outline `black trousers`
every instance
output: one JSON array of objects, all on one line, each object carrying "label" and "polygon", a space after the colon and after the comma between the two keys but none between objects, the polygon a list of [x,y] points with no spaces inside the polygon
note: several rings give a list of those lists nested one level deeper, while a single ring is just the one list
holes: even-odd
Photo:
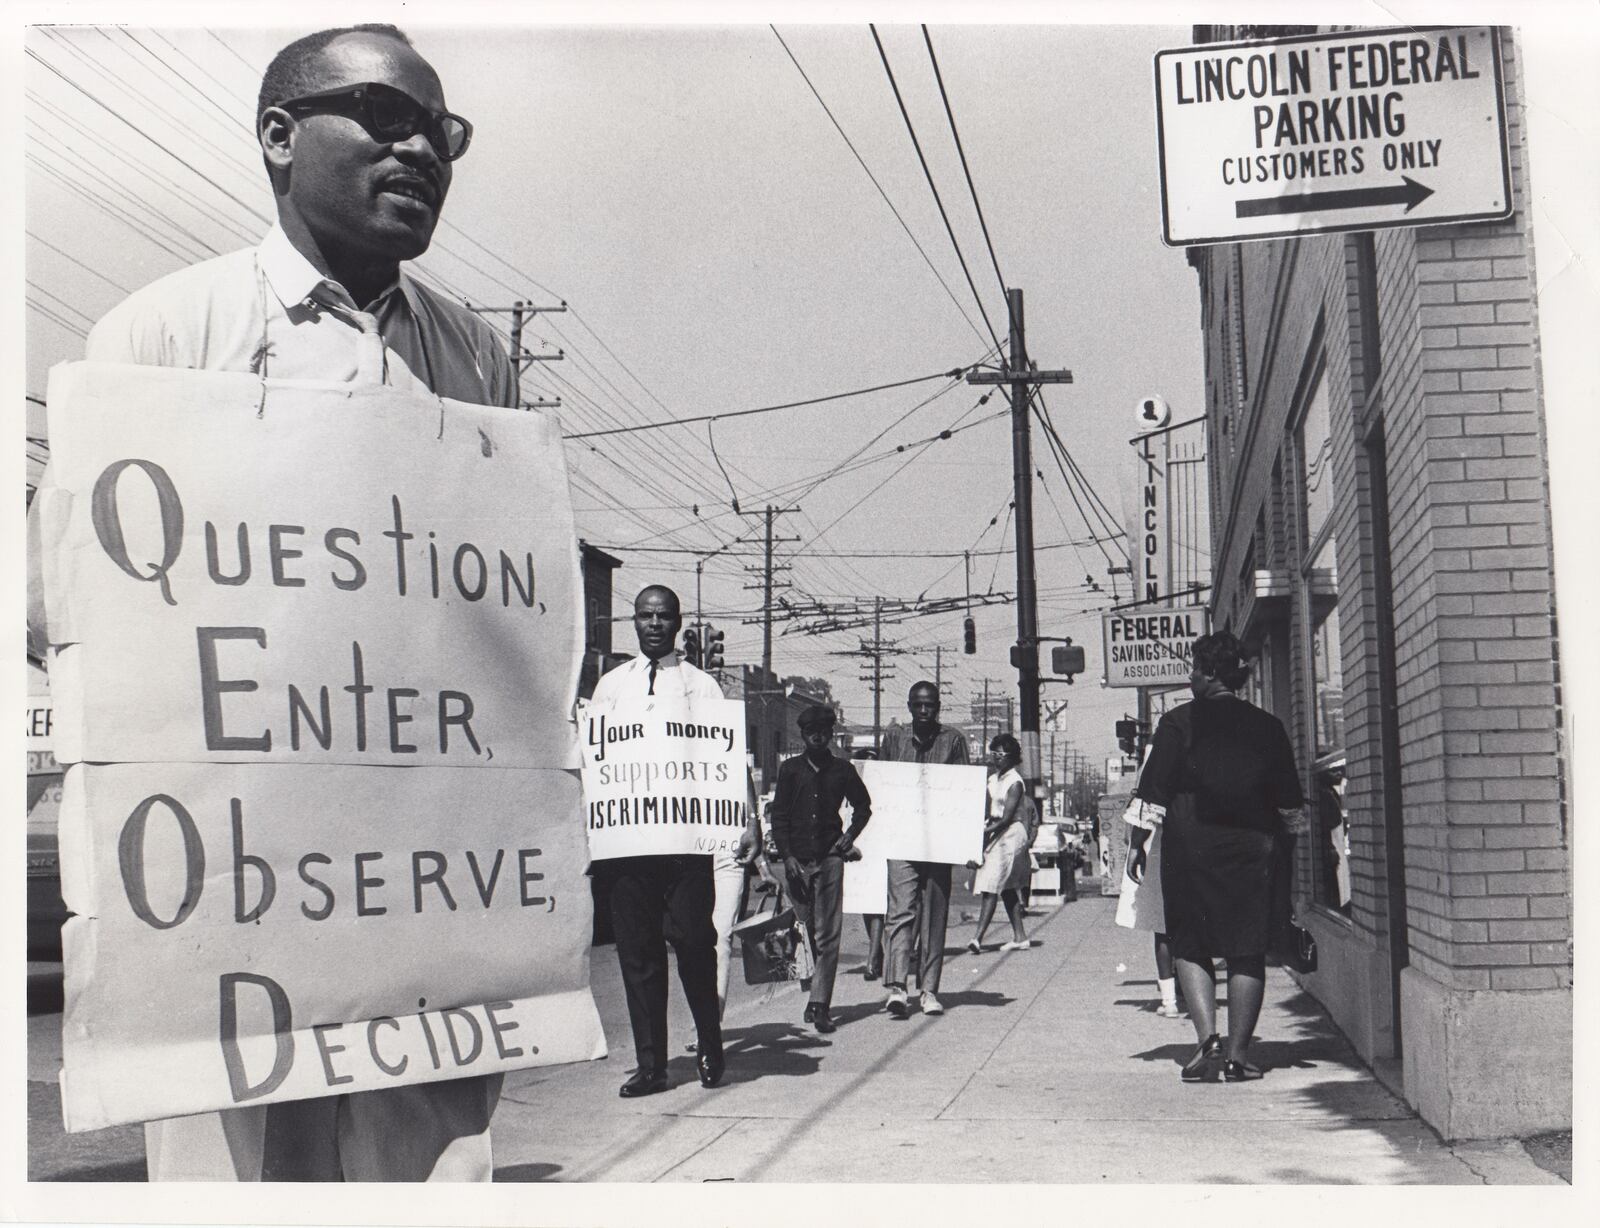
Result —
[{"label": "black trousers", "polygon": [[669,1054],[667,1026],[667,942],[674,948],[681,983],[696,1026],[701,1055],[722,1053],[717,986],[713,862],[709,855],[643,856],[595,861],[595,872],[605,877],[609,887],[612,921],[639,1070],[665,1070]]}]

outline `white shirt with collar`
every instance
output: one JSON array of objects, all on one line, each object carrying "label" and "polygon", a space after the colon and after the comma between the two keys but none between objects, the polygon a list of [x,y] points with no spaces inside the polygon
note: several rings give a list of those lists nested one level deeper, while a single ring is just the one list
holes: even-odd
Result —
[{"label": "white shirt with collar", "polygon": [[592,698],[593,703],[614,702],[621,699],[642,698],[649,694],[684,699],[723,699],[723,692],[715,678],[684,660],[675,649],[657,662],[652,693],[650,670],[651,661],[643,655],[637,656],[607,672],[597,681]]},{"label": "white shirt with collar", "polygon": [[404,272],[362,311],[342,285],[319,273],[276,223],[257,248],[234,252],[175,272],[146,286],[112,309],[90,332],[85,353],[88,360],[211,370],[249,371],[275,379],[376,383],[433,393],[469,403],[509,406],[516,404],[516,381],[509,359],[491,329],[469,310],[422,286]]}]

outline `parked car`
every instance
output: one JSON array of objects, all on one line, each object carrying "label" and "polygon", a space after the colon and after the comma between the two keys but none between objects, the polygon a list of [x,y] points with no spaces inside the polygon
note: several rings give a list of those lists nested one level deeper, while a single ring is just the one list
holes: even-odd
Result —
[{"label": "parked car", "polygon": [[51,750],[53,708],[44,671],[30,660],[26,734],[27,792],[26,833],[27,883],[27,953],[28,959],[59,960],[61,949],[61,927],[68,915],[61,892],[58,833],[63,773]]},{"label": "parked car", "polygon": [[28,809],[26,825],[27,888],[27,955],[29,959],[54,960],[61,958],[61,926],[68,916],[61,889],[57,827],[59,816],[62,777],[58,770],[55,774],[29,775],[28,780]]}]

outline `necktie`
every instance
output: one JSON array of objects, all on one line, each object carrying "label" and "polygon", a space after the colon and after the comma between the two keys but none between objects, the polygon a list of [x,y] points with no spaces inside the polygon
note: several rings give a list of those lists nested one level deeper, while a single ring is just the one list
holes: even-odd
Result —
[{"label": "necktie", "polygon": [[383,340],[376,315],[356,309],[324,281],[311,296],[327,311],[353,324],[358,330],[356,351],[357,363],[355,382],[377,384],[384,383],[386,365]]},{"label": "necktie", "polygon": [[654,695],[654,684],[658,668],[658,664],[655,660],[651,660],[649,666],[649,682],[647,694]]},{"label": "necktie", "polygon": [[364,383],[380,383],[384,381],[385,366],[383,344],[376,317],[369,312],[356,311],[349,314],[360,330],[357,349],[358,363],[357,381]]}]

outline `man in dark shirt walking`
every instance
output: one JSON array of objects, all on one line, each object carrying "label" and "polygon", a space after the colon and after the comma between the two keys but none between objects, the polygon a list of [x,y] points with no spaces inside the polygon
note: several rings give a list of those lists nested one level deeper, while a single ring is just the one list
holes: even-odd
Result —
[{"label": "man in dark shirt walking", "polygon": [[[771,817],[771,836],[782,861],[786,890],[807,927],[815,963],[810,998],[803,1017],[821,1033],[831,1033],[837,1028],[829,1014],[842,926],[843,862],[860,859],[853,842],[870,819],[870,795],[850,761],[834,757],[829,749],[836,716],[831,708],[814,704],[797,719],[805,745],[805,753],[779,765]],[[849,831],[844,830],[839,808],[848,800],[853,813]]]}]

